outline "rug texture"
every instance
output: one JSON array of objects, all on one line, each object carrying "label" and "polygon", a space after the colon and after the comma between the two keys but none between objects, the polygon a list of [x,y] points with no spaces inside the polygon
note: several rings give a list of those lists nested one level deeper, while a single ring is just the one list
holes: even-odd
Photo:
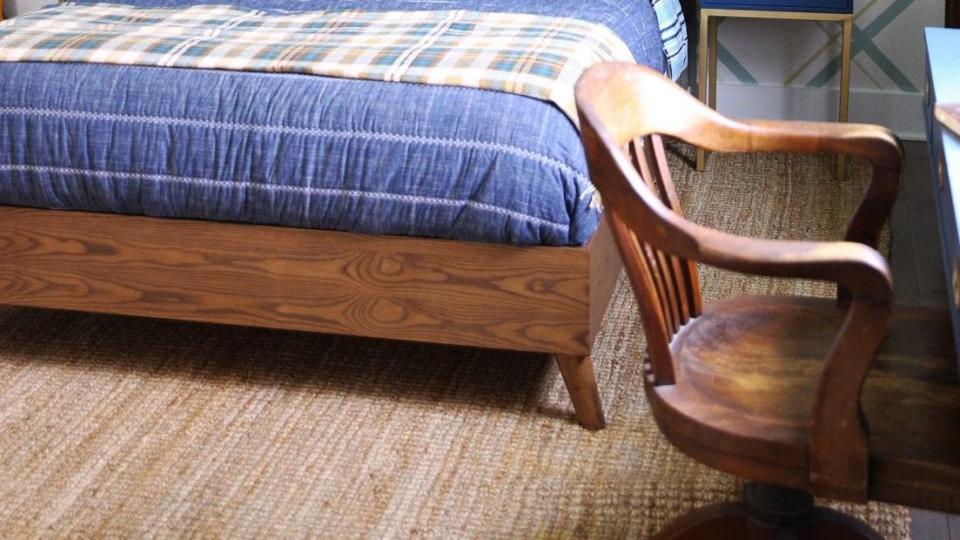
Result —
[{"label": "rug texture", "polygon": [[[0,308],[0,537],[226,537],[644,538],[691,508],[737,497],[738,480],[700,465],[681,454],[660,436],[643,397],[640,358],[645,345],[629,284],[620,279],[594,359],[610,427],[595,434],[578,428],[556,365],[546,356],[265,330],[25,309]],[[851,178],[841,184],[832,178],[830,159],[785,156],[711,157],[709,171],[698,174],[674,156],[676,174],[688,218],[738,233],[775,238],[838,238],[864,186],[865,168],[853,165]],[[761,290],[832,295],[832,285],[754,279],[706,269],[702,277],[708,298]],[[888,538],[908,538],[910,517],[904,508],[873,504],[841,507],[864,519]]]}]

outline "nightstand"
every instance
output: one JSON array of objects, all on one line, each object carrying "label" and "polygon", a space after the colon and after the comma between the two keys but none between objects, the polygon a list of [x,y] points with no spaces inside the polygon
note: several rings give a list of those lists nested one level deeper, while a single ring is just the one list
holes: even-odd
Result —
[{"label": "nightstand", "polygon": [[[720,18],[741,18],[836,22],[842,25],[842,42],[839,121],[846,122],[848,114],[853,17],[852,0],[700,0],[699,72],[698,76],[699,99],[716,109],[718,23]],[[698,171],[703,171],[705,155],[703,150],[698,150],[696,166]],[[837,175],[841,180],[844,175],[844,157],[837,156]]]}]

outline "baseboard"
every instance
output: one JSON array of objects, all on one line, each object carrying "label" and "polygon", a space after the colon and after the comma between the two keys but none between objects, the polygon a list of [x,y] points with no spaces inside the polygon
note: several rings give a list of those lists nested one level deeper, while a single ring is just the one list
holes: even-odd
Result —
[{"label": "baseboard", "polygon": [[[720,83],[718,87],[718,109],[725,114],[738,118],[790,119],[819,121],[836,119],[839,102],[839,93],[837,89],[823,88],[789,87],[770,85],[749,85],[734,83]],[[923,96],[919,93],[885,92],[873,90],[850,90],[850,121],[886,125],[904,140],[926,140],[922,109]]]}]

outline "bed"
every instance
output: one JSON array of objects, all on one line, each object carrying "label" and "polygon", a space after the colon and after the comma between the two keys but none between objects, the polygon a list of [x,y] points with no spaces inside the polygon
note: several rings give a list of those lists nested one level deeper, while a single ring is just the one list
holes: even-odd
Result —
[{"label": "bed", "polygon": [[[0,303],[548,353],[556,356],[581,426],[599,430],[605,424],[589,353],[621,265],[586,173],[586,163],[575,124],[552,104],[523,96],[480,89],[303,75],[60,62],[0,62]],[[261,10],[361,9],[408,10],[448,8],[574,16],[606,25],[624,40],[636,60],[666,72],[682,69],[683,37],[665,49],[661,35],[681,36],[676,21],[658,20],[652,4],[635,0],[524,2],[514,0],[234,0]],[[144,0],[138,6],[179,7],[194,3],[183,0]]]}]

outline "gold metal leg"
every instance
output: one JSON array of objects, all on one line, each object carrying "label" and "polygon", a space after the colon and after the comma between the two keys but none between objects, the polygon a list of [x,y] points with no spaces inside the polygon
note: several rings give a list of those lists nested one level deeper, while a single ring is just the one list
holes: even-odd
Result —
[{"label": "gold metal leg", "polygon": [[[842,51],[841,62],[840,102],[839,107],[839,122],[848,122],[848,117],[849,98],[851,67],[851,58],[852,36],[853,16],[851,15],[843,21]],[[838,180],[843,181],[845,177],[845,156],[841,155],[837,157],[837,169],[836,173]]]},{"label": "gold metal leg", "polygon": [[[717,61],[718,53],[718,29],[719,17],[708,17],[706,21],[701,21],[707,29],[707,51],[706,56],[702,56],[705,60],[707,71],[707,75],[705,81],[705,86],[707,86],[707,100],[703,102],[716,111],[717,105],[717,85],[718,79],[717,75],[718,65]],[[699,148],[698,153],[698,166],[696,170],[701,171],[705,168],[705,151]]]},{"label": "gold metal leg", "polygon": [[[708,87],[708,44],[709,38],[708,31],[711,18],[708,13],[701,11],[698,62],[698,96],[701,102],[708,103],[707,93]],[[704,150],[698,147],[696,159],[696,171],[703,171],[705,160]]]}]

